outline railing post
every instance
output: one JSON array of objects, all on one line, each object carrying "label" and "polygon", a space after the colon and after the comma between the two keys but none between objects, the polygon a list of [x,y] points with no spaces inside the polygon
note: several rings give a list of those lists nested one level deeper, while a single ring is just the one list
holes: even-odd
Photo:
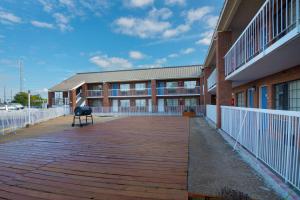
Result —
[{"label": "railing post", "polygon": [[260,113],[258,112],[256,112],[257,116],[256,126],[257,130],[256,131],[256,158],[258,158],[259,150],[259,141],[260,127],[260,123],[259,125],[260,119]]},{"label": "railing post", "polygon": [[290,145],[291,141],[289,140],[291,140],[292,124],[292,118],[290,115],[288,118],[288,130],[287,135],[288,133],[287,140],[287,148],[286,163],[286,168],[285,177],[284,177],[286,184],[288,181],[288,176],[290,169],[290,161],[289,157],[290,159],[291,143]]}]

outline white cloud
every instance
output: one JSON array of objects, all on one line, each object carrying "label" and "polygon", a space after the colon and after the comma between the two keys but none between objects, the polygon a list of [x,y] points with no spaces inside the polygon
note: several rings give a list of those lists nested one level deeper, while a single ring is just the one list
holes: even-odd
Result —
[{"label": "white cloud", "polygon": [[168,5],[178,5],[182,6],[186,4],[186,0],[165,0],[165,4]]},{"label": "white cloud", "polygon": [[186,24],[181,24],[183,25],[180,25],[173,29],[169,29],[165,31],[164,30],[163,37],[165,38],[169,38],[177,36],[190,30],[190,26]]},{"label": "white cloud", "polygon": [[174,54],[170,54],[169,53],[168,58],[175,58],[179,56],[177,53],[172,53]]},{"label": "white cloud", "polygon": [[137,36],[141,38],[153,38],[161,34],[171,26],[172,25],[168,22],[164,21],[159,21],[154,19],[148,18],[143,19],[139,18],[127,17],[122,17],[118,19],[113,23],[117,26],[116,31],[126,35]]},{"label": "white cloud", "polygon": [[210,31],[207,31],[201,34],[200,36],[200,40],[197,41],[196,44],[203,45],[209,45],[213,36],[214,31],[212,30],[208,30]]},{"label": "white cloud", "polygon": [[205,20],[206,24],[210,27],[208,28],[215,28],[216,24],[217,26],[218,19],[219,17],[218,16],[210,15],[206,17]]},{"label": "white cloud", "polygon": [[213,7],[207,6],[203,6],[205,7],[201,7],[196,9],[192,9],[188,11],[186,15],[188,23],[192,23],[196,21],[202,20],[205,16],[213,11]]},{"label": "white cloud", "polygon": [[53,16],[55,18],[57,25],[62,32],[69,31],[73,30],[73,29],[69,24],[69,17],[66,16],[60,13],[54,13]]},{"label": "white cloud", "polygon": [[129,54],[130,58],[137,60],[141,60],[141,59],[145,58],[145,55],[142,53],[138,51],[130,51]]},{"label": "white cloud", "polygon": [[31,24],[34,26],[41,28],[53,29],[54,28],[53,24],[48,23],[44,22],[37,21],[33,20],[32,22],[31,20]]},{"label": "white cloud", "polygon": [[73,1],[74,0],[59,0],[60,4],[64,5],[68,7],[75,7],[75,5]]},{"label": "white cloud", "polygon": [[7,12],[0,10],[0,22],[4,24],[9,24],[20,23],[22,22],[21,18],[13,14],[14,13]]},{"label": "white cloud", "polygon": [[131,63],[127,60],[123,58],[115,57],[110,57],[106,55],[98,55],[90,58],[90,62],[94,64],[95,64],[100,67],[108,70],[121,69],[129,69],[133,67],[132,63]]},{"label": "white cloud", "polygon": [[41,3],[39,4],[42,4],[44,11],[48,12],[52,11],[53,7],[53,4],[48,0],[37,0]]},{"label": "white cloud", "polygon": [[185,55],[193,53],[195,50],[194,48],[189,48],[181,50],[181,54],[184,54]]},{"label": "white cloud", "polygon": [[155,0],[124,0],[124,5],[127,7],[137,8],[141,8],[152,5],[154,1]]},{"label": "white cloud", "polygon": [[173,14],[173,13],[170,9],[166,8],[163,8],[159,9],[153,8],[149,13],[149,15],[148,13],[149,18],[157,19],[161,19],[165,20],[170,18]]}]

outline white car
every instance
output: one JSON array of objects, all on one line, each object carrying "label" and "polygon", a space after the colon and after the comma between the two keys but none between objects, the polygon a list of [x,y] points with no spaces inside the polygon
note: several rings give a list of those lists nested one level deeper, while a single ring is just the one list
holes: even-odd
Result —
[{"label": "white car", "polygon": [[1,104],[0,106],[0,110],[6,110],[4,111],[12,110],[16,110],[25,109],[23,108],[25,107],[20,104],[16,103],[12,103],[10,104]]}]

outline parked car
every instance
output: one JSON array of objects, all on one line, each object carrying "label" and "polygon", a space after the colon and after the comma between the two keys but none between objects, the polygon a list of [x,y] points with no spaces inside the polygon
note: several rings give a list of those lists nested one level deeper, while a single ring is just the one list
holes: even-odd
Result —
[{"label": "parked car", "polygon": [[20,104],[16,103],[12,103],[8,104],[1,104],[0,106],[0,110],[6,110],[4,111],[13,110],[17,110],[24,109],[24,106]]}]

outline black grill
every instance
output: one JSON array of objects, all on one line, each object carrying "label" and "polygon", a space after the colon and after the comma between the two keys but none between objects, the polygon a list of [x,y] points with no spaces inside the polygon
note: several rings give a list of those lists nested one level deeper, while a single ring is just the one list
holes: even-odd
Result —
[{"label": "black grill", "polygon": [[72,126],[75,126],[76,119],[80,120],[79,121],[79,125],[82,127],[83,125],[81,119],[81,117],[85,117],[85,121],[86,121],[85,125],[89,124],[88,123],[88,118],[90,118],[93,125],[93,120],[92,111],[91,107],[87,106],[79,106],[74,109],[74,113]]}]

